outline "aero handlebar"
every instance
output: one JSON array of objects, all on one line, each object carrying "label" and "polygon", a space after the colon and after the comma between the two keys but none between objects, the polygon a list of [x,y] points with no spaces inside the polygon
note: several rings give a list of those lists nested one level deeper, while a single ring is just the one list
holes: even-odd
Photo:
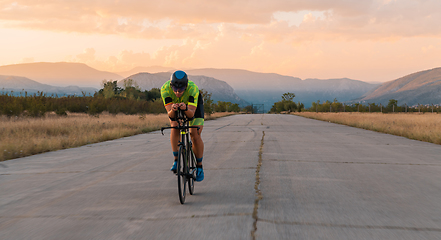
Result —
[{"label": "aero handlebar", "polygon": [[[176,121],[177,119],[178,121],[179,126],[175,127],[162,127],[161,130],[161,134],[164,135],[163,131],[166,129],[174,129],[183,130],[193,128],[197,128],[198,130],[198,135],[199,133],[200,127],[196,126],[188,126],[188,124],[186,124],[194,118],[190,119],[187,117],[186,116],[182,110],[178,109],[178,111],[176,111],[177,115]],[[182,121],[179,121],[180,120]]]}]

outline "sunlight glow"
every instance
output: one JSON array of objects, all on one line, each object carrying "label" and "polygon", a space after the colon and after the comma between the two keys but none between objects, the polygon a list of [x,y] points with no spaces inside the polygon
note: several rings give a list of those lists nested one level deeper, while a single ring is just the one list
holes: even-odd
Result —
[{"label": "sunlight glow", "polygon": [[60,0],[3,0],[0,6],[0,65],[5,65],[26,62],[58,62],[62,61],[81,62],[103,71],[126,71],[134,67],[161,66],[193,68],[231,68],[278,73],[303,78],[326,78],[345,77],[367,81],[388,81],[412,72],[441,66],[441,5],[435,0],[420,1],[410,0],[376,0],[370,1],[338,0],[290,1],[283,0],[241,1],[214,0],[205,2],[172,0],[150,1],[127,0],[123,1],[95,1],[93,5],[87,0],[64,1]]}]

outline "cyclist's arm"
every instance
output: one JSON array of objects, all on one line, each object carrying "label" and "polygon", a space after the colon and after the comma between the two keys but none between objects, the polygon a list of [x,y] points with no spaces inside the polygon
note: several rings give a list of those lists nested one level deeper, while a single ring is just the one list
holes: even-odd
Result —
[{"label": "cyclist's arm", "polygon": [[173,106],[177,105],[175,104],[168,104],[170,105],[166,105],[165,108],[169,117],[170,118],[174,119],[176,116],[176,112],[177,108]]},{"label": "cyclist's arm", "polygon": [[187,118],[191,118],[190,119],[194,117],[197,107],[192,105],[186,105],[188,106],[188,110],[186,111],[185,112],[185,116],[186,114]]},{"label": "cyclist's arm", "polygon": [[187,117],[187,118],[192,119],[195,114],[197,107],[189,104],[190,105],[186,105],[185,103],[181,103],[177,104],[180,110],[184,111],[184,112]]},{"label": "cyclist's arm", "polygon": [[194,115],[196,111],[196,107],[191,105],[187,105],[188,107],[187,111],[184,111],[187,107],[186,107],[185,103],[180,103],[178,104],[170,104],[165,106],[168,116],[173,119],[174,118],[176,117],[176,112],[178,108],[182,110],[183,110],[186,115],[188,118],[192,118]]}]

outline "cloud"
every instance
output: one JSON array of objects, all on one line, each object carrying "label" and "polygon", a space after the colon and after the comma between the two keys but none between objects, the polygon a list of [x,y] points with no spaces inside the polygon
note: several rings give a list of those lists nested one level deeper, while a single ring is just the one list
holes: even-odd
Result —
[{"label": "cloud", "polygon": [[141,53],[135,53],[132,51],[125,50],[121,52],[119,56],[120,62],[121,62],[125,65],[130,65],[131,67],[142,66],[148,66],[151,64],[151,60],[150,55],[149,53],[139,52]]},{"label": "cloud", "polygon": [[[96,52],[94,48],[88,48],[83,51],[84,52],[79,54],[74,58],[68,56],[64,61],[73,62],[78,62],[85,63],[89,65],[98,69],[115,72],[128,70],[140,66],[149,66],[153,64],[149,53],[139,52],[134,52],[131,50],[123,50],[116,56],[109,56],[105,59],[100,59],[96,57]],[[103,53],[99,54],[102,55]]]},{"label": "cloud", "polygon": [[78,60],[78,61],[86,63],[91,62],[95,60],[95,49],[91,48],[86,48],[83,53],[77,55],[76,57]]},{"label": "cloud", "polygon": [[[439,55],[439,40],[441,33],[441,0],[295,0],[260,0],[256,1],[218,0],[209,1],[195,0],[180,1],[176,0],[151,1],[127,0],[96,0],[92,1],[80,0],[71,1],[51,0],[3,0],[0,9],[0,28],[15,28],[67,33],[71,36],[73,45],[77,36],[113,36],[107,39],[118,39],[114,45],[107,42],[82,43],[78,51],[85,49],[82,53],[69,52],[71,61],[83,62],[102,70],[124,71],[137,66],[161,65],[179,68],[202,67],[242,68],[256,71],[277,72],[302,76],[307,76],[306,71],[313,73],[339,75],[338,69],[346,71],[350,68],[361,71],[368,65],[374,69],[389,68],[391,63],[401,63],[403,70],[418,61],[427,63],[429,58],[433,65],[440,64]],[[144,44],[156,43],[155,47],[128,46],[126,41],[120,40],[128,38],[147,42]],[[387,60],[389,64],[384,64],[377,55]],[[402,53],[404,48],[408,54],[405,58]],[[158,42],[164,42],[160,48]],[[406,58],[409,64],[403,64]],[[372,61],[370,65],[366,59]],[[101,41],[108,40],[103,37]]]},{"label": "cloud", "polygon": [[[118,54],[107,56],[105,50],[96,51],[86,50],[70,61],[79,61],[78,56],[89,56],[87,64],[97,69],[116,72],[126,71],[138,66],[167,66],[175,68],[236,68],[262,72],[271,72],[303,78],[334,78],[347,77],[367,81],[389,81],[413,72],[440,66],[441,43],[435,38],[413,38],[382,42],[366,41],[305,41],[301,44],[296,44],[289,42],[268,41],[254,33],[244,39],[242,34],[236,27],[226,24],[220,27],[219,33],[215,38],[202,40],[186,39],[183,43],[159,48],[156,52],[150,53],[132,50],[122,50]],[[279,27],[284,28],[283,23]]]},{"label": "cloud", "polygon": [[388,38],[392,36],[402,37],[421,36],[440,36],[441,30],[441,2],[437,0],[368,0],[364,1],[352,0],[306,0],[288,1],[282,0],[252,1],[222,0],[206,1],[198,0],[180,1],[176,0],[150,1],[140,1],[136,0],[116,1],[97,0],[92,2],[84,0],[66,1],[41,0],[37,2],[30,0],[4,0],[3,5],[0,9],[0,18],[3,22],[2,26],[71,32],[109,34],[121,34],[131,37],[150,39],[172,39],[199,38],[206,37],[216,31],[216,24],[239,25],[246,26],[241,29],[243,35],[251,31],[261,31],[260,34],[268,35],[274,32],[270,28],[274,26],[274,14],[278,12],[298,13],[304,11],[316,11],[325,13],[326,17],[318,19],[313,14],[306,14],[299,29],[285,28],[284,34],[300,36],[296,39],[315,37],[319,39],[337,34],[346,39],[371,39],[375,40]]}]

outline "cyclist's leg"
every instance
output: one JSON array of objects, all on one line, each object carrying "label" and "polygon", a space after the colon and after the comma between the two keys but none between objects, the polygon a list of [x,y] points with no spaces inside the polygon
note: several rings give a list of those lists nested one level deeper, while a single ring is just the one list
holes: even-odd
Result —
[{"label": "cyclist's leg", "polygon": [[[180,139],[179,130],[177,129],[171,129],[170,138],[172,150],[173,152],[177,152],[178,150],[178,143]],[[173,127],[177,127],[178,125],[179,124],[175,121],[170,120],[170,126]]]},{"label": "cyclist's leg", "polygon": [[192,139],[193,145],[193,150],[197,159],[197,164],[198,166],[202,166],[202,162],[204,150],[204,144],[201,137],[201,133],[203,128],[204,122],[204,104],[202,95],[200,95],[198,99],[198,103],[197,108],[195,112],[194,119],[190,122],[190,126],[197,126],[200,128],[198,134],[198,130],[194,128],[190,130],[190,134]]},{"label": "cyclist's leg", "polygon": [[190,134],[192,139],[193,145],[193,150],[195,154],[197,163],[196,166],[196,177],[195,181],[202,181],[204,178],[204,173],[202,163],[204,151],[204,144],[202,140],[201,135],[203,129],[204,121],[204,114],[203,99],[201,95],[199,96],[197,108],[194,117],[195,119],[190,122],[190,126],[198,126],[200,130],[194,129],[196,128],[190,129]]},{"label": "cyclist's leg", "polygon": [[[202,140],[201,135],[203,128],[203,118],[202,121],[198,123],[195,120],[195,124],[191,126],[198,126],[199,130],[195,128],[190,129],[190,134],[192,139],[193,145],[193,150],[195,154],[197,163],[196,164],[196,176],[195,181],[201,182],[204,178],[204,173],[202,163],[203,156],[204,150],[204,144]],[[200,125],[197,124],[202,124]]]},{"label": "cyclist's leg", "polygon": [[[175,161],[171,169],[171,171],[175,172],[176,170],[176,163],[178,156],[178,143],[180,139],[179,130],[175,129],[171,129],[170,138],[171,145],[174,158],[174,162]],[[179,124],[175,121],[170,120],[170,125],[173,127],[179,126],[177,125]]]},{"label": "cyclist's leg", "polygon": [[198,133],[198,129],[194,128],[191,128],[190,130],[190,134],[193,144],[193,150],[197,160],[197,165],[201,165],[204,152],[204,145],[201,135],[203,129],[203,125],[194,125],[192,126],[196,126],[200,128]]}]

